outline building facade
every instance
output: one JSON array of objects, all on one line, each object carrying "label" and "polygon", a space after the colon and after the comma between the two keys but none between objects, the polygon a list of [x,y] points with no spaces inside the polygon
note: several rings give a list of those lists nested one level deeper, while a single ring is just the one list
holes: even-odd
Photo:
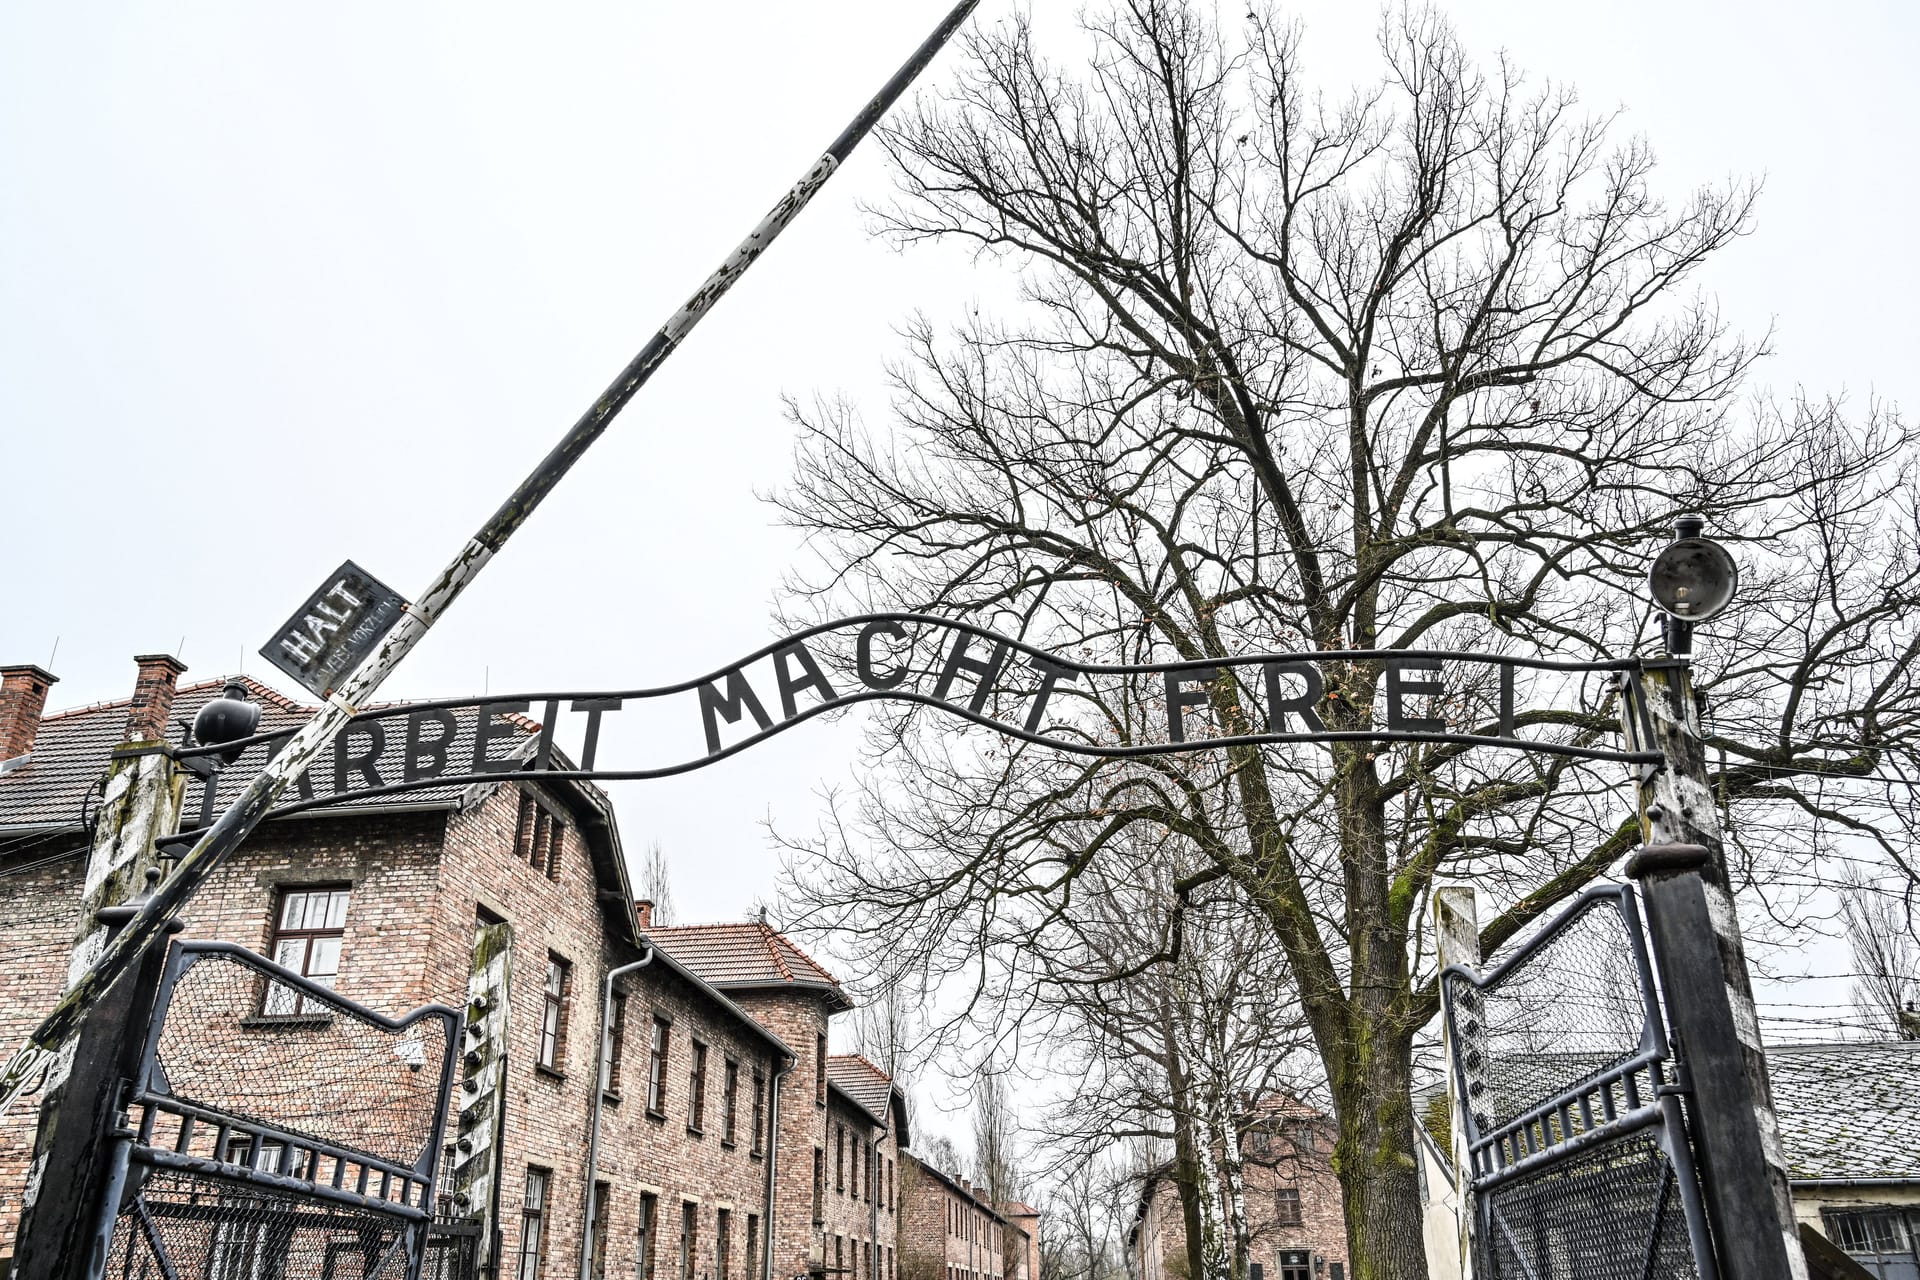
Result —
[{"label": "building facade", "polygon": [[[1021,1259],[1029,1253],[1023,1228],[1010,1226],[1007,1216],[967,1179],[944,1171],[907,1153],[901,1160],[899,1244],[903,1276],[910,1280],[1006,1280],[1008,1255]],[[1037,1236],[1037,1214],[1033,1219]]]},{"label": "building facade", "polygon": [[[1275,1096],[1258,1101],[1244,1126],[1241,1141],[1243,1187],[1249,1235],[1248,1280],[1347,1280],[1348,1262],[1343,1195],[1331,1163],[1336,1131],[1328,1117],[1292,1099]],[[1186,1280],[1190,1273],[1187,1250],[1188,1233],[1179,1189],[1169,1164],[1146,1178],[1128,1240],[1138,1280]]]},{"label": "building facade", "polygon": [[[300,786],[318,807],[268,821],[198,890],[183,916],[186,937],[237,942],[392,1017],[429,1002],[465,1005],[481,936],[506,939],[509,979],[500,1049],[505,1070],[497,1143],[455,1144],[450,1120],[437,1207],[450,1232],[466,1219],[488,1219],[469,1274],[503,1280],[622,1276],[643,1280],[772,1280],[807,1274],[893,1280],[897,1265],[899,1168],[907,1114],[892,1081],[865,1059],[829,1055],[829,1021],[852,1005],[836,978],[764,922],[654,929],[648,904],[633,901],[617,827],[605,796],[587,783],[513,781],[357,797],[361,768],[401,777],[407,750],[433,749],[497,763],[532,751],[541,726],[506,707],[453,711],[442,741],[351,730]],[[31,666],[0,669],[0,955],[0,1034],[19,1042],[59,995],[75,938],[94,794],[116,746],[129,739],[179,748],[198,708],[221,693],[221,681],[176,688],[182,664],[157,656],[139,660],[134,698],[45,716],[51,674]],[[28,1189],[36,1111],[24,1103],[0,1120],[0,1268],[9,1254]],[[238,793],[269,755],[262,744],[217,774],[210,805],[198,780],[181,777],[174,792],[189,828]],[[249,680],[245,695],[262,708],[261,733],[292,733],[313,710]],[[481,1205],[463,1200],[475,1185],[490,1188]]]}]

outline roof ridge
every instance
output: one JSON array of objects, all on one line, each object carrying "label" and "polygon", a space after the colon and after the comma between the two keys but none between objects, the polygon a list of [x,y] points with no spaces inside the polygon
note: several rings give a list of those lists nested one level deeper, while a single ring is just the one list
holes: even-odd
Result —
[{"label": "roof ridge", "polygon": [[761,931],[771,959],[783,978],[788,981],[794,981],[794,975],[784,956],[780,952],[779,942],[787,940],[764,921],[757,921],[758,926]]}]

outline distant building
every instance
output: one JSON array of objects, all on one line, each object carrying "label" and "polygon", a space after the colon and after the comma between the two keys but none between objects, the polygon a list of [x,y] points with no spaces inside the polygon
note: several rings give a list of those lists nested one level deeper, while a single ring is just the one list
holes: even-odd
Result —
[{"label": "distant building", "polygon": [[984,1191],[965,1178],[943,1171],[909,1154],[902,1155],[900,1238],[902,1276],[909,1280],[1005,1280],[1025,1264],[1037,1275],[1038,1212],[1023,1204],[1017,1207],[1026,1212],[1018,1223],[994,1205]]},{"label": "distant building", "polygon": [[[1297,1101],[1276,1095],[1260,1101],[1241,1139],[1245,1201],[1250,1239],[1249,1280],[1346,1280],[1348,1263],[1343,1194],[1330,1162],[1337,1130],[1325,1115]],[[1152,1173],[1144,1184],[1128,1243],[1137,1280],[1188,1280],[1187,1235],[1179,1191],[1170,1164]]]}]

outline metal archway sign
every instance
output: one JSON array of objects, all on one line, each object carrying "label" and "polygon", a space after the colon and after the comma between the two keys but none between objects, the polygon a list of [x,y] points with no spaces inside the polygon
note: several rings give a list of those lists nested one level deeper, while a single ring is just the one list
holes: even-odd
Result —
[{"label": "metal archway sign", "polygon": [[[1515,711],[1520,692],[1541,682],[1632,672],[1641,660],[1560,661],[1470,652],[1386,649],[1266,653],[1150,664],[1090,664],[966,622],[911,612],[862,614],[805,628],[705,675],[668,685],[617,690],[542,692],[420,702],[358,712],[334,741],[332,758],[294,779],[297,797],[272,809],[277,815],[421,789],[522,779],[628,781],[668,777],[712,765],[816,717],[875,700],[924,705],[1023,742],[1087,757],[1120,758],[1257,746],[1354,742],[1500,748],[1604,762],[1654,765],[1658,753],[1528,735],[1533,726],[1562,717]],[[601,732],[611,714],[648,717],[648,739],[672,754],[656,762],[608,763],[601,758]],[[1339,670],[1370,668],[1380,676],[1379,705],[1337,715]],[[296,730],[283,728],[229,743],[184,748],[175,753],[185,761],[263,748],[270,760]],[[562,749],[561,725],[570,716],[566,737],[578,747]],[[215,783],[203,795],[210,819]],[[1637,685],[1618,682],[1628,700]],[[1329,727],[1359,719],[1364,728]]]}]

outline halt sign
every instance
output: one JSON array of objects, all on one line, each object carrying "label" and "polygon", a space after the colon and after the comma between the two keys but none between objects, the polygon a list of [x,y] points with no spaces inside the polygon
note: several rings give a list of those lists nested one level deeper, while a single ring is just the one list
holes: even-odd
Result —
[{"label": "halt sign", "polygon": [[349,560],[328,577],[260,652],[262,656],[323,700],[364,660],[394,626],[407,606],[405,599]]}]

